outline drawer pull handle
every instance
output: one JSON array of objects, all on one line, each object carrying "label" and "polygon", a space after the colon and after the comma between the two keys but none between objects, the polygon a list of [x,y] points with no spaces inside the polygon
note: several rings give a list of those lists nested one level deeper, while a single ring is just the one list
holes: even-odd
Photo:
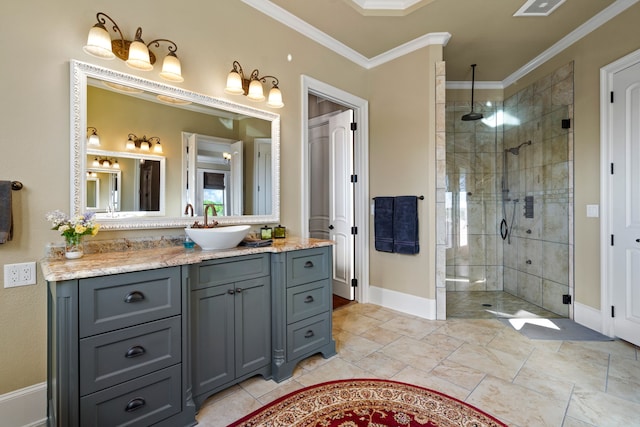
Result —
[{"label": "drawer pull handle", "polygon": [[235,290],[231,289],[228,289],[227,293],[231,295],[235,294]]},{"label": "drawer pull handle", "polygon": [[313,262],[311,261],[307,261],[306,263],[305,261],[304,268],[313,268],[314,266]]},{"label": "drawer pull handle", "polygon": [[146,403],[144,399],[142,398],[135,398],[131,400],[130,400],[126,406],[125,411],[128,412],[132,412],[137,410],[143,407]]},{"label": "drawer pull handle", "polygon": [[308,330],[305,334],[304,337],[306,338],[310,338],[314,336],[315,335],[313,331],[312,330]]},{"label": "drawer pull handle", "polygon": [[124,302],[127,303],[133,303],[143,301],[145,298],[143,293],[138,291],[133,291],[129,293],[125,296]]},{"label": "drawer pull handle", "polygon": [[129,348],[125,355],[126,358],[134,358],[142,355],[146,353],[146,350],[141,346],[134,346],[130,348]]},{"label": "drawer pull handle", "polygon": [[310,303],[314,302],[314,300],[313,296],[307,296],[304,301],[304,303]]}]

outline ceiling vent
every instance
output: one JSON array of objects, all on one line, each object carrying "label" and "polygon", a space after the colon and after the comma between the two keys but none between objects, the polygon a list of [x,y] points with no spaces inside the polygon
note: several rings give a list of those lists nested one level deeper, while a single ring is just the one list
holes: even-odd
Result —
[{"label": "ceiling vent", "polygon": [[566,0],[527,0],[526,3],[512,16],[548,16]]}]

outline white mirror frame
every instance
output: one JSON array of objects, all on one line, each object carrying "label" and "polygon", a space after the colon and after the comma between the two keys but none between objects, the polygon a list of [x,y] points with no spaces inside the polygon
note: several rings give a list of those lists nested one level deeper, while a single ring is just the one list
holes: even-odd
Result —
[{"label": "white mirror frame", "polygon": [[[92,78],[140,89],[157,94],[190,101],[194,103],[265,120],[271,122],[272,152],[272,180],[273,202],[271,215],[251,215],[220,217],[216,219],[221,225],[280,223],[280,118],[279,114],[257,109],[160,83],[71,59],[70,66],[70,144],[70,181],[71,189],[70,210],[73,215],[84,213],[86,203],[86,156],[87,152],[86,141],[87,117],[87,79]],[[100,220],[102,230],[125,230],[163,228],[184,228],[198,220],[202,223],[203,217],[185,217],[178,215],[174,216],[154,217],[135,216]]]}]

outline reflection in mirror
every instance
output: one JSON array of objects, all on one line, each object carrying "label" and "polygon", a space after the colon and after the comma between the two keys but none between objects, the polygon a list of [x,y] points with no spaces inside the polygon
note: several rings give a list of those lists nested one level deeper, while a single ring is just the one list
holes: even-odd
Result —
[{"label": "reflection in mirror", "polygon": [[[202,216],[202,205],[211,199],[219,210],[221,224],[259,224],[279,222],[279,115],[207,96],[84,63],[71,61],[72,89],[71,109],[72,117],[72,212],[78,213],[87,209],[95,211],[105,218],[101,222],[103,229],[169,228],[189,226],[197,219],[184,214],[187,202],[193,205],[195,215]],[[205,135],[221,143],[226,142],[227,149],[219,161],[208,159],[199,167],[190,168],[188,154],[182,151],[186,134]],[[158,160],[138,145],[127,148],[128,134],[135,134],[141,139],[155,137],[154,144],[161,143],[164,166],[144,170],[138,167],[133,179],[137,186],[133,188],[124,169],[126,162],[137,156],[147,156],[148,160]],[[105,152],[122,167],[120,176],[92,166],[97,151],[87,148],[87,127],[95,127],[100,135],[100,151]],[[260,148],[264,150],[264,141],[269,141],[267,173],[257,168],[254,155]],[[91,169],[105,174],[96,179],[86,176]],[[258,192],[270,195],[269,201],[258,207],[257,200],[268,200]],[[195,186],[187,191],[188,174]],[[206,196],[204,190],[213,190],[214,196]],[[145,187],[140,189],[140,180],[146,178]],[[202,194],[196,195],[195,187],[202,189]],[[141,197],[141,189],[148,197]]]},{"label": "reflection in mirror", "polygon": [[[166,184],[165,157],[151,154],[114,152],[101,150],[87,149],[86,162],[87,166],[87,208],[96,212],[97,218],[115,218],[135,212],[139,215],[146,215],[153,216],[164,215],[165,207],[165,190]],[[101,190],[96,197],[97,206],[91,208],[89,204],[91,198],[89,192],[90,186],[88,182],[90,178],[95,179],[99,182]]]}]

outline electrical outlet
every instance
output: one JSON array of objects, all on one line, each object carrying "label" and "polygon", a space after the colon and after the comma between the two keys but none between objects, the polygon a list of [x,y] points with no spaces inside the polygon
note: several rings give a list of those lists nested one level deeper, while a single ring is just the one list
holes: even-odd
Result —
[{"label": "electrical outlet", "polygon": [[4,265],[4,288],[36,284],[36,262],[26,262],[28,263],[8,264]]}]

